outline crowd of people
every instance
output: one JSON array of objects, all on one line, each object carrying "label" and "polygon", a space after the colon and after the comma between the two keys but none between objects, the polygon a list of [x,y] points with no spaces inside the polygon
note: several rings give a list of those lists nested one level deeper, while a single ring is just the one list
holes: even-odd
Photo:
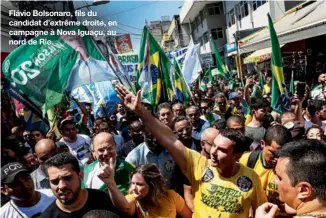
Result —
[{"label": "crowd of people", "polygon": [[217,77],[202,90],[195,84],[191,86],[192,98],[188,106],[177,100],[161,103],[155,108],[142,101],[140,91],[135,94],[118,84],[116,89],[120,102],[115,113],[107,117],[95,118],[92,114],[92,105],[78,103],[81,113],[78,121],[73,110],[63,112],[57,126],[61,135],[55,135],[52,128],[47,134],[37,129],[27,131],[23,125],[14,126],[11,130],[11,135],[2,138],[1,155],[1,217],[10,218],[43,217],[82,218],[135,217],[230,218],[317,217],[326,218],[326,146],[325,142],[326,112],[326,72],[322,72],[318,78],[319,84],[311,90],[307,84],[303,94],[295,85],[295,92],[289,96],[290,110],[277,114],[271,107],[271,75],[264,75],[262,86],[257,75],[247,77],[243,88],[240,82],[231,87],[229,83]]}]

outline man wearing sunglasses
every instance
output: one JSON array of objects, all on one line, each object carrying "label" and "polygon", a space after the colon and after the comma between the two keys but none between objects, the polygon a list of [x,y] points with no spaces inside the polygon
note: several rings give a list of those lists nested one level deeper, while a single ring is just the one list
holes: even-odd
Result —
[{"label": "man wearing sunglasses", "polygon": [[265,134],[264,138],[261,142],[262,150],[256,150],[252,152],[243,154],[239,161],[242,164],[253,169],[259,176],[261,181],[262,186],[265,191],[268,201],[272,203],[277,204],[281,210],[280,217],[286,217],[288,216],[284,210],[284,203],[279,200],[279,195],[277,191],[277,185],[274,180],[275,180],[275,168],[278,158],[276,152],[285,144],[293,140],[290,132],[285,127],[280,125],[276,125],[268,128]]},{"label": "man wearing sunglasses", "polygon": [[202,115],[199,117],[203,120],[207,121],[211,124],[216,120],[222,119],[221,118],[221,117],[213,113],[212,112],[213,106],[213,102],[209,99],[201,99],[200,104],[200,108]]},{"label": "man wearing sunglasses", "polygon": [[33,181],[28,171],[25,166],[18,162],[11,162],[1,168],[1,193],[11,198],[11,200],[1,208],[0,217],[4,217],[8,218],[13,217],[39,217],[48,206],[55,200],[55,196],[53,194],[51,190],[40,190],[36,191],[34,186]]},{"label": "man wearing sunglasses", "polygon": [[50,189],[50,185],[48,177],[45,170],[44,165],[45,161],[52,157],[58,153],[58,150],[56,145],[53,140],[47,139],[41,139],[35,146],[35,155],[36,155],[39,162],[39,167],[31,173],[31,176],[33,180],[35,188],[38,189]]},{"label": "man wearing sunglasses", "polygon": [[36,129],[35,129],[31,131],[31,136],[35,141],[35,143],[37,143],[42,139],[44,138],[43,134],[40,130]]}]

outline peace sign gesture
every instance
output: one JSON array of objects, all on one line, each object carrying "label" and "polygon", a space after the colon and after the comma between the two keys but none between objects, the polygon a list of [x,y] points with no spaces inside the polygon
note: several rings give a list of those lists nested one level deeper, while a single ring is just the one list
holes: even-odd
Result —
[{"label": "peace sign gesture", "polygon": [[119,98],[125,105],[127,107],[132,111],[136,112],[140,110],[141,108],[141,92],[140,90],[138,91],[136,96],[126,88],[125,87],[121,85],[117,85],[116,88],[117,93]]},{"label": "peace sign gesture", "polygon": [[115,174],[115,170],[113,158],[111,157],[109,160],[109,164],[105,163],[99,163],[100,165],[100,170],[97,176],[107,185],[111,184],[115,184],[115,180],[114,178]]}]

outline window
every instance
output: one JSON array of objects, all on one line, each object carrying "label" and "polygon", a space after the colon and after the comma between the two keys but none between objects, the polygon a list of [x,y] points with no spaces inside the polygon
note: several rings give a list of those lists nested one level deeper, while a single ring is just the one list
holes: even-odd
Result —
[{"label": "window", "polygon": [[268,1],[261,0],[257,0],[252,2],[253,6],[253,9],[254,11],[262,5],[266,3]]},{"label": "window", "polygon": [[227,20],[228,26],[230,27],[235,24],[235,18],[234,9],[233,9],[228,13]]},{"label": "window", "polygon": [[212,4],[208,6],[208,15],[219,15],[220,13],[220,8],[218,4]]},{"label": "window", "polygon": [[208,32],[205,32],[203,36],[203,42],[204,44],[208,42],[209,41]]},{"label": "window", "polygon": [[223,37],[223,29],[221,28],[217,28],[215,29],[211,29],[211,33],[214,40],[218,39],[222,39]]},{"label": "window", "polygon": [[245,17],[249,14],[248,6],[248,2],[244,1],[241,1],[239,4],[239,13],[240,11],[239,16],[239,20],[240,20]]}]

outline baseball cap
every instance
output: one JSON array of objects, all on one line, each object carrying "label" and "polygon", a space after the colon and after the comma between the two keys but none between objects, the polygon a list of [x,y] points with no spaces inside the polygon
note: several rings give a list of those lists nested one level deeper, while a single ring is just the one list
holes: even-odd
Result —
[{"label": "baseball cap", "polygon": [[233,100],[231,99],[238,98],[239,97],[237,92],[233,92],[229,94],[229,100]]},{"label": "baseball cap", "polygon": [[18,162],[11,162],[11,163],[4,165],[1,169],[1,183],[9,184],[13,182],[15,178],[19,173],[26,172],[28,173],[28,171],[26,167],[22,164]]}]

